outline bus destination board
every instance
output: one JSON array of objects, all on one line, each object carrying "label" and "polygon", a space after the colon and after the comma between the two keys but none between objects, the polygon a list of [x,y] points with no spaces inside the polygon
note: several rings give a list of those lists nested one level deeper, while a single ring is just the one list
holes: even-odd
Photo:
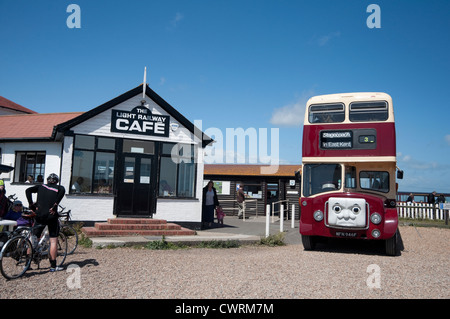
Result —
[{"label": "bus destination board", "polygon": [[349,149],[353,148],[353,132],[350,130],[343,131],[320,131],[320,144],[322,149]]}]

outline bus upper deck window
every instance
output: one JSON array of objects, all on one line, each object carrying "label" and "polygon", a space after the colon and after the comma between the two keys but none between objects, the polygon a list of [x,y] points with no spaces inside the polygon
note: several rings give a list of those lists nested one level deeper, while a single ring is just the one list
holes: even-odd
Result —
[{"label": "bus upper deck window", "polygon": [[384,101],[377,101],[375,102],[359,102],[351,103],[350,106],[349,118],[352,122],[375,121],[386,121],[388,118],[388,103]]},{"label": "bus upper deck window", "polygon": [[308,117],[309,123],[334,123],[343,122],[345,118],[344,105],[342,104],[317,104],[309,106],[309,115]]}]

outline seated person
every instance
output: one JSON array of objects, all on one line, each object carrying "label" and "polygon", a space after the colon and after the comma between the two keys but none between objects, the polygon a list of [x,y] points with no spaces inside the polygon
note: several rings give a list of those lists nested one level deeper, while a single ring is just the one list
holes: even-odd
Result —
[{"label": "seated person", "polygon": [[34,213],[32,212],[28,213],[24,213],[23,210],[23,206],[21,200],[17,200],[13,202],[13,205],[9,212],[4,216],[4,219],[17,221],[17,226],[32,226],[33,222]]},{"label": "seated person", "polygon": [[16,221],[22,216],[23,210],[23,206],[21,201],[19,200],[15,200],[17,201],[14,201],[12,206],[11,208],[6,214],[3,218],[7,220],[12,220]]}]

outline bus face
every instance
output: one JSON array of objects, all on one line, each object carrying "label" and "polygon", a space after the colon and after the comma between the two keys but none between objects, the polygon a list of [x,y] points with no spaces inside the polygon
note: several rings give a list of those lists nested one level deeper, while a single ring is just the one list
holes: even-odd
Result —
[{"label": "bus face", "polygon": [[396,204],[396,182],[395,177],[396,163],[395,127],[391,97],[383,93],[348,93],[313,97],[307,104],[303,134],[302,165],[302,194],[300,200],[301,209],[300,232],[305,238],[318,236],[327,237],[340,237],[370,239],[390,239],[396,234],[398,223]]}]

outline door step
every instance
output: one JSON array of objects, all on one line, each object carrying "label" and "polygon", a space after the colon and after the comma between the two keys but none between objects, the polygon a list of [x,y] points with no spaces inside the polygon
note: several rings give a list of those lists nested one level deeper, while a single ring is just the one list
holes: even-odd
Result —
[{"label": "door step", "polygon": [[82,232],[88,237],[126,236],[140,235],[143,236],[159,236],[196,235],[195,231],[185,228],[173,223],[169,223],[165,220],[158,219],[128,218],[114,218],[109,220],[106,222],[96,222],[94,227],[83,227]]}]

